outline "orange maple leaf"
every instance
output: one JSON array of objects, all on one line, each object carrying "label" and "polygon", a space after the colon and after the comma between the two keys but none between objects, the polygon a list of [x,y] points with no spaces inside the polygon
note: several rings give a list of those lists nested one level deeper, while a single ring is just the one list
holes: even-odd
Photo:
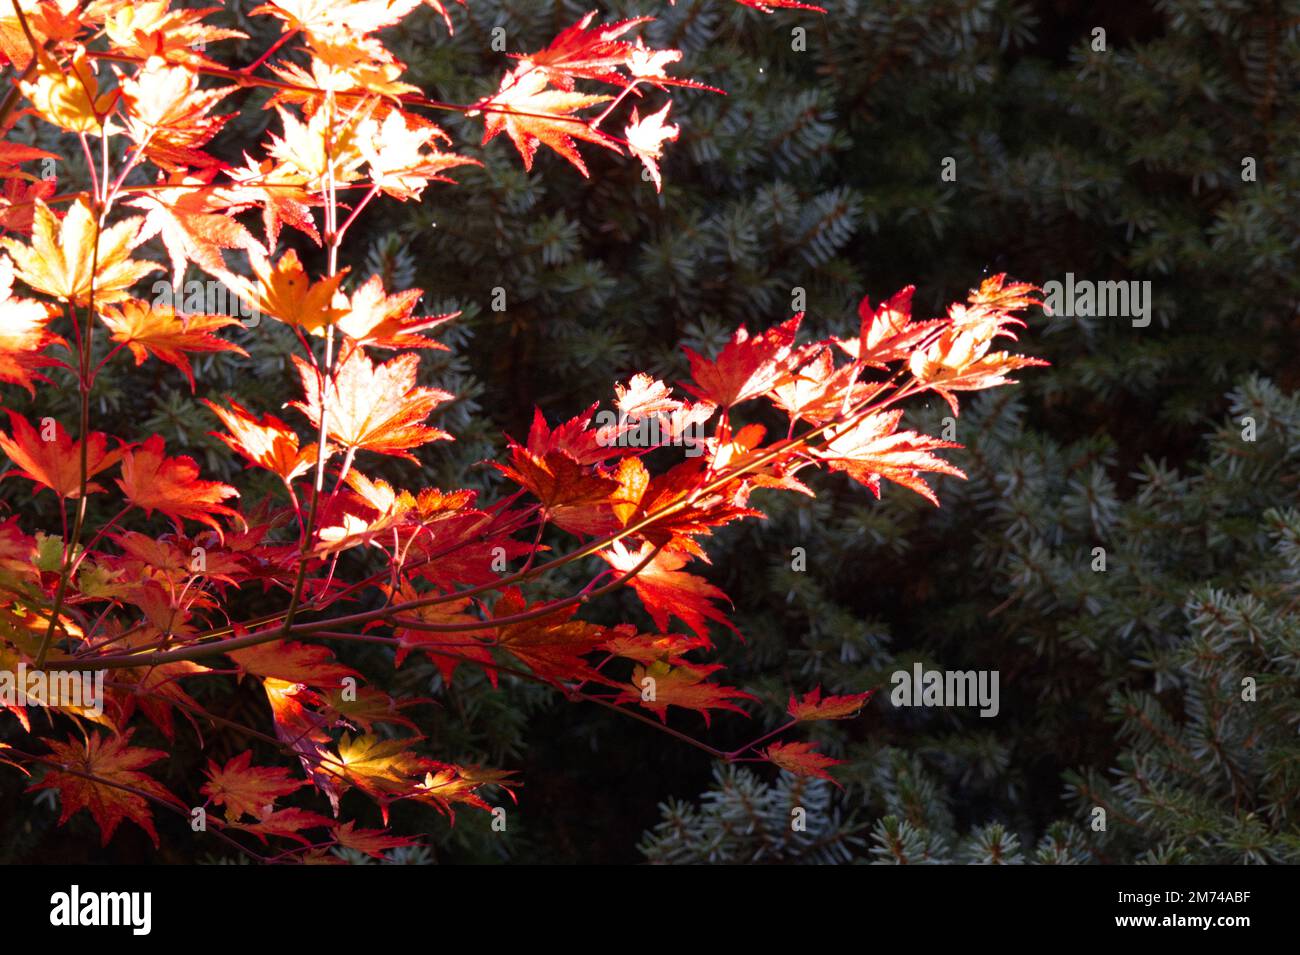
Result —
[{"label": "orange maple leaf", "polygon": [[229,823],[229,827],[248,832],[258,837],[261,842],[266,843],[268,836],[289,838],[307,845],[312,841],[301,835],[301,830],[315,828],[330,828],[336,824],[333,819],[311,811],[294,807],[290,807],[271,811],[261,816],[253,823]]},{"label": "orange maple leaf", "polygon": [[259,419],[232,399],[230,410],[203,399],[203,403],[220,418],[232,434],[228,435],[217,433],[213,434],[252,465],[260,466],[278,475],[286,482],[290,482],[309,469],[316,456],[316,443],[300,448],[298,435],[284,422],[268,412]]},{"label": "orange maple leaf", "polygon": [[[451,435],[423,423],[435,406],[454,397],[443,390],[415,386],[419,360],[417,355],[407,353],[379,366],[372,362],[361,348],[353,350],[337,370],[327,394],[327,436],[346,449],[362,449],[416,461],[408,450],[436,440],[451,440]],[[306,401],[291,402],[319,429],[321,424],[321,388],[316,370],[295,355],[294,361],[302,381]]]},{"label": "orange maple leaf", "polygon": [[661,660],[675,666],[687,664],[684,654],[693,650],[706,648],[710,645],[706,639],[682,634],[640,634],[631,624],[620,624],[611,630],[610,639],[602,645],[601,649],[617,656],[637,662],[648,664]]},{"label": "orange maple leaf", "polygon": [[658,112],[641,117],[634,107],[629,123],[626,127],[625,134],[629,149],[633,156],[640,160],[654,183],[657,192],[661,191],[662,182],[658,163],[662,156],[663,142],[677,140],[680,131],[677,125],[666,125],[664,121],[671,106],[669,101]]},{"label": "orange maple leaf", "polygon": [[124,79],[122,85],[127,133],[148,158],[162,169],[179,171],[187,167],[217,169],[218,161],[198,149],[217,135],[230,116],[209,116],[210,111],[219,101],[235,91],[235,86],[206,89],[199,89],[201,77],[197,70],[166,63],[160,56],[152,55],[137,73]]},{"label": "orange maple leaf", "polygon": [[193,262],[210,273],[219,274],[225,270],[221,249],[237,249],[264,257],[264,248],[234,216],[248,206],[247,202],[239,202],[230,190],[209,188],[209,184],[218,169],[213,166],[196,175],[179,172],[171,176],[166,184],[155,184],[147,194],[127,203],[147,212],[138,237],[143,241],[160,234],[172,266],[172,282],[175,289],[181,288],[187,262]]},{"label": "orange maple leaf", "polygon": [[477,766],[465,766],[436,762],[434,771],[429,772],[415,794],[417,800],[430,803],[449,816],[453,826],[455,819],[453,804],[461,803],[486,811],[492,807],[478,795],[479,790],[488,786],[500,787],[517,802],[514,792],[509,787],[518,783],[506,783],[514,772]]},{"label": "orange maple leaf", "polygon": [[270,678],[317,688],[336,688],[344,678],[361,676],[357,671],[337,661],[332,650],[322,645],[280,641],[272,641],[232,651],[228,654],[242,672],[265,678]]},{"label": "orange maple leaf", "polygon": [[557,35],[547,47],[539,52],[515,56],[525,66],[542,70],[559,85],[566,89],[573,89],[573,78],[586,78],[621,84],[626,82],[617,72],[617,67],[626,65],[637,49],[630,41],[617,39],[640,24],[652,21],[652,17],[639,17],[588,28],[597,13],[593,10]]},{"label": "orange maple leaf", "polygon": [[257,283],[222,269],[211,270],[254,309],[286,323],[313,333],[322,334],[325,327],[334,324],[346,311],[334,302],[346,270],[313,283],[303,267],[295,250],[289,248],[274,265],[257,251],[250,253],[250,262]]},{"label": "orange maple leaf", "polygon": [[123,454],[122,475],[116,482],[131,503],[143,509],[148,517],[155,508],[170,517],[179,529],[182,519],[191,519],[221,530],[213,515],[236,517],[236,512],[220,503],[223,499],[238,496],[236,489],[218,482],[200,480],[198,465],[188,456],[167,457],[163,454],[164,444],[162,436],[154,434],[143,445]]},{"label": "orange maple leaf", "polygon": [[428,152],[421,151],[437,139],[450,139],[443,131],[432,123],[404,115],[400,110],[391,110],[370,136],[360,139],[359,148],[367,163],[372,184],[388,195],[403,201],[419,198],[424,188],[430,180],[454,182],[442,172],[460,165],[482,165],[477,160],[433,148]]},{"label": "orange maple leaf", "polygon": [[100,318],[110,330],[112,339],[129,347],[138,367],[151,355],[181,370],[194,390],[195,383],[187,352],[232,352],[247,357],[247,352],[238,345],[211,334],[221,328],[241,323],[233,316],[214,314],[177,314],[170,305],[155,305],[136,299],[129,299],[118,309],[110,307],[100,312]]},{"label": "orange maple leaf", "polygon": [[618,702],[635,702],[653,711],[665,724],[667,707],[672,705],[697,711],[704,717],[706,725],[710,724],[712,710],[725,710],[745,714],[744,710],[734,704],[732,700],[756,700],[755,696],[734,688],[708,682],[707,677],[724,668],[717,664],[672,666],[663,661],[656,661],[647,666],[634,667],[630,686],[625,686]]},{"label": "orange maple leaf", "polygon": [[225,806],[226,820],[237,823],[245,816],[259,819],[269,814],[276,799],[294,792],[301,787],[309,784],[307,780],[295,779],[282,767],[251,767],[252,751],[244,751],[230,759],[223,767],[211,760],[206,771],[209,781],[203,784],[201,791],[219,806]]},{"label": "orange maple leaf", "polygon": [[[586,680],[616,685],[590,666],[582,657],[600,648],[607,638],[607,631],[600,626],[572,618],[578,608],[574,605],[528,621],[499,626],[499,646],[526,665],[540,677],[559,683],[576,680]],[[493,607],[493,620],[516,615],[531,609],[518,588],[507,588]]]},{"label": "orange maple leaf", "polygon": [[562,89],[548,89],[548,73],[525,62],[503,78],[500,89],[496,94],[477,103],[474,111],[484,113],[485,131],[482,142],[486,144],[502,132],[508,135],[521,155],[526,170],[531,170],[538,144],[548,146],[571,163],[585,176],[589,174],[573,140],[577,138],[598,144],[618,153],[623,152],[613,138],[590,125],[588,120],[572,115],[579,110],[612,99],[607,95],[584,94]]},{"label": "orange maple leaf", "polygon": [[12,295],[14,272],[13,263],[7,255],[0,255],[0,381],[21,385],[31,394],[35,395],[34,380],[47,380],[37,369],[62,364],[59,360],[47,356],[43,353],[49,346],[57,344],[66,347],[64,339],[47,330],[47,323],[56,312],[55,307],[36,300],[19,298]]},{"label": "orange maple leaf", "polygon": [[428,348],[447,350],[446,346],[421,334],[424,330],[436,327],[458,316],[459,312],[424,317],[411,315],[423,292],[418,289],[411,289],[391,295],[385,293],[380,275],[373,275],[351,296],[346,313],[337,321],[336,326],[359,344],[385,348]]},{"label": "orange maple leaf", "polygon": [[[45,424],[40,434],[22,415],[9,411],[13,437],[0,433],[0,446],[19,469],[17,475],[52,490],[61,497],[77,499],[80,489],[80,456],[81,440],[73,441],[61,425],[51,419],[46,420],[53,426],[51,440],[45,440]],[[123,455],[122,449],[108,450],[106,434],[94,432],[87,439],[86,474],[88,478],[113,466]],[[85,486],[88,493],[102,492],[105,488],[89,480]]]},{"label": "orange maple leaf", "polygon": [[[399,626],[394,632],[400,643],[396,652],[395,665],[400,667],[411,651],[424,651],[437,666],[447,684],[451,685],[455,669],[461,662],[471,662],[483,666],[494,688],[499,680],[489,647],[496,643],[496,634],[485,622],[464,612],[471,604],[471,598],[458,598],[404,612],[404,619],[440,626],[448,625],[473,627],[476,623],[483,623],[483,628],[449,632],[432,631]],[[402,603],[420,596],[408,583],[404,583],[397,597]]]},{"label": "orange maple leaf", "polygon": [[743,326],[737,330],[732,339],[712,360],[704,358],[689,348],[683,348],[689,358],[694,384],[686,386],[689,391],[725,409],[764,394],[789,380],[801,355],[793,346],[804,313],[799,313],[788,320],[760,334],[751,336]]},{"label": "orange maple leaf", "polygon": [[822,697],[820,685],[799,699],[792,694],[788,706],[788,712],[795,720],[806,721],[833,719],[847,719],[856,716],[873,695],[875,691],[869,691],[865,693]]},{"label": "orange maple leaf", "polygon": [[849,427],[827,431],[830,438],[824,448],[812,452],[833,471],[843,471],[867,487],[879,498],[881,479],[886,479],[915,491],[937,506],[938,498],[920,475],[925,471],[965,478],[965,472],[934,455],[933,451],[948,448],[961,448],[960,444],[941,440],[911,431],[894,431],[903,414],[901,409],[865,417]]},{"label": "orange maple leaf", "polygon": [[792,742],[788,743],[774,743],[761,753],[778,767],[797,775],[820,778],[832,782],[837,787],[841,785],[826,771],[830,766],[842,764],[846,761],[828,757],[815,751],[813,744],[806,742]]},{"label": "orange maple leaf", "polygon": [[339,846],[361,852],[375,858],[383,859],[385,851],[394,848],[415,845],[419,843],[415,838],[393,836],[382,830],[356,829],[353,820],[334,828],[334,836]]},{"label": "orange maple leaf", "polygon": [[564,450],[552,450],[540,456],[512,443],[510,466],[494,462],[494,467],[538,498],[548,519],[571,533],[594,534],[606,533],[620,527],[639,501],[648,480],[648,474],[638,459],[632,458],[616,472],[592,472]]}]

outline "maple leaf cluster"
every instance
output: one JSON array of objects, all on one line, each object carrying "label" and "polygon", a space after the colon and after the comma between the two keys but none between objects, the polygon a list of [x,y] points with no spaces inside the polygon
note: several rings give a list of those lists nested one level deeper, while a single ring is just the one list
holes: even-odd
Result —
[{"label": "maple leaf cluster", "polygon": [[[495,465],[514,491],[490,503],[471,490],[395,486],[372,472],[385,457],[418,464],[420,448],[453,438],[430,420],[454,395],[419,382],[421,352],[445,347],[429,336],[455,315],[417,315],[421,289],[389,290],[378,275],[357,283],[338,262],[345,234],[377,197],[411,202],[469,162],[421,111],[444,107],[483,117],[485,144],[504,132],[529,168],[543,145],[588,175],[578,141],[636,157],[659,189],[662,149],[679,135],[664,106],[631,109],[620,138],[602,126],[626,100],[704,85],[667,75],[681,53],[650,48],[632,34],[648,17],[600,25],[589,13],[536,53],[515,55],[496,92],[458,108],[423,97],[376,34],[414,11],[418,0],[275,0],[252,12],[281,21],[282,37],[260,60],[236,71],[206,52],[241,33],[206,22],[214,11],[118,1],[26,0],[0,21],[0,43],[28,112],[85,152],[92,180],[62,194],[23,168],[52,154],[20,143],[0,143],[0,382],[30,396],[63,375],[82,396],[79,421],[32,420],[11,408],[0,446],[13,465],[3,476],[58,499],[62,528],[28,528],[19,516],[0,523],[0,670],[107,673],[102,707],[46,698],[0,712],[24,737],[0,762],[61,795],[62,821],[87,808],[106,841],[127,820],[158,841],[155,813],[205,806],[211,831],[255,857],[271,842],[281,858],[331,862],[335,847],[376,855],[411,841],[386,831],[391,804],[421,802],[452,816],[459,805],[489,810],[488,795],[513,792],[510,771],[438,760],[408,711],[429,701],[394,698],[337,657],[333,647],[356,641],[388,647],[394,668],[421,654],[451,683],[462,666],[554,687],[570,698],[667,722],[674,711],[746,713],[755,696],[719,682],[707,655],[718,627],[734,633],[727,596],[701,572],[714,529],[762,514],[755,491],[814,494],[801,472],[824,467],[879,492],[890,481],[939,503],[924,475],[962,475],[937,452],[959,446],[904,428],[904,400],[933,392],[958,410],[957,393],[1002,385],[1015,370],[1041,362],[1003,350],[1036,290],[994,275],[941,318],[913,319],[911,288],[875,307],[863,299],[857,335],[800,342],[801,313],[757,334],[743,328],[713,357],[687,351],[691,379],[678,387],[641,373],[613,386],[611,425],[598,408],[551,427],[541,411]],[[178,286],[191,268],[208,275],[297,337],[288,419],[217,396],[203,399],[221,441],[250,467],[273,474],[283,495],[266,506],[246,506],[237,487],[204,478],[194,459],[169,452],[160,436],[119,436],[95,429],[90,399],[98,372],[119,357],[173,365],[196,391],[192,354],[248,355],[230,336],[238,320],[138,298],[140,281],[162,271]],[[255,689],[276,764],[254,765],[251,752],[209,764],[183,800],[147,772],[166,754],[132,742],[142,725],[166,739],[222,725],[190,693],[195,681],[233,679]],[[871,693],[822,697],[819,688],[789,702],[789,724],[732,753],[697,744],[718,759],[762,759],[791,772],[828,778],[833,761],[802,741],[764,742],[800,722],[855,716]],[[234,91],[265,88],[277,129],[234,164],[209,151],[231,115],[215,112]],[[599,625],[579,616],[585,605],[624,588],[640,602],[647,625]],[[386,827],[369,830],[339,816],[347,792],[368,796]],[[588,583],[565,597],[536,585],[567,564],[586,570]],[[255,619],[230,619],[232,596],[253,589],[271,609]],[[113,499],[111,520],[91,532],[86,521],[88,498]],[[655,442],[630,440],[641,422],[658,422]],[[14,97],[0,108],[0,130],[13,131]],[[307,252],[280,249],[289,229]]]}]

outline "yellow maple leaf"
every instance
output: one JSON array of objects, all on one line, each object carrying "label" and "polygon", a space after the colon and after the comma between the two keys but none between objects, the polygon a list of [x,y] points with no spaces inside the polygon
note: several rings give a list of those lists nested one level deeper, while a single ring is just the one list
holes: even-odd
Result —
[{"label": "yellow maple leaf", "polygon": [[[84,199],[77,200],[62,221],[39,198],[35,203],[31,244],[12,238],[0,238],[0,244],[10,252],[16,266],[16,276],[33,289],[76,305],[87,305],[93,292],[96,302],[106,304],[119,302],[129,297],[127,290],[144,276],[162,267],[155,262],[130,259],[130,253],[140,242],[141,217],[130,218],[99,232],[92,210]],[[98,256],[95,255],[95,238],[98,231]]]},{"label": "yellow maple leaf", "polygon": [[70,70],[66,73],[51,56],[42,50],[37,53],[37,66],[30,80],[20,80],[20,89],[31,101],[39,114],[54,125],[71,132],[100,131],[107,116],[113,109],[121,92],[115,89],[100,95],[96,79],[83,48],[78,47],[73,56]]},{"label": "yellow maple leaf", "polygon": [[336,294],[347,270],[313,283],[303,267],[295,250],[289,249],[273,264],[254,249],[249,257],[257,282],[224,270],[212,270],[252,308],[293,326],[318,334],[346,314],[346,301],[336,304]]}]

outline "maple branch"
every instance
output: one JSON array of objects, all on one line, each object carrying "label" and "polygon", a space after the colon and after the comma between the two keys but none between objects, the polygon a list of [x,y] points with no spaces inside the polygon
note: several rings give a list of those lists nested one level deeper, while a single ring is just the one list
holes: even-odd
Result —
[{"label": "maple branch", "polygon": [[[298,612],[318,612],[355,592],[380,583],[390,574],[384,569],[344,587],[338,594],[314,599]],[[283,619],[285,611],[281,610],[194,634],[190,638],[197,641],[231,634],[242,628],[255,627]],[[496,533],[505,533],[498,528],[456,543],[411,562],[410,569],[416,569],[472,544],[479,542]],[[134,648],[135,653],[168,645],[172,641],[165,639]],[[538,504],[518,512],[517,522],[521,523],[538,510]],[[143,628],[142,623],[126,631],[108,643],[116,642]],[[82,654],[102,648],[105,644],[77,651]]]},{"label": "maple branch", "polygon": [[[609,583],[592,590],[585,590],[572,596],[548,603],[529,611],[507,616],[489,618],[483,621],[461,624],[437,624],[396,616],[391,619],[391,624],[408,629],[431,632],[460,632],[485,629],[496,629],[545,617],[571,606],[588,603],[593,599],[613,591],[629,582],[642,571],[659,553],[665,545],[658,545],[634,567],[623,576]],[[343,622],[335,619],[331,624]]]},{"label": "maple branch", "polygon": [[[37,670],[43,668],[56,631],[71,575],[77,545],[83,528],[87,507],[87,501],[90,405],[90,381],[88,375],[90,367],[95,313],[95,297],[101,232],[106,209],[95,216],[86,330],[79,340],[80,348],[78,384],[80,396],[79,449],[79,472],[77,509],[72,534],[65,542],[64,560],[47,630],[42,640],[34,661]],[[76,325],[75,303],[70,299],[69,306],[72,313],[72,322]]]},{"label": "maple branch", "polygon": [[[285,636],[290,632],[304,587],[312,538],[316,531],[315,524],[324,481],[328,427],[328,399],[333,382],[334,362],[334,327],[330,323],[326,328],[323,366],[316,365],[319,413],[317,453],[314,478],[299,556],[299,567],[290,603],[283,622],[282,632]],[[337,276],[338,237],[335,233],[337,214],[337,195],[334,189],[333,131],[335,116],[333,95],[327,98],[330,120],[326,130],[325,149],[329,201],[326,205],[326,235],[330,238],[329,259],[329,276]]]},{"label": "maple branch", "polygon": [[[562,686],[547,678],[510,666],[494,662],[490,667],[496,671],[551,688],[574,700],[593,703],[645,724],[720,759],[728,759],[728,755],[712,746],[636,711],[616,704],[605,698]],[[425,645],[421,643],[419,650],[429,655],[451,658],[464,662],[465,658],[458,654],[438,650],[436,644]],[[342,633],[329,633],[331,639],[346,640],[365,640],[365,635]],[[368,642],[389,642],[398,638],[371,638]]]},{"label": "maple branch", "polygon": [[[739,757],[746,751],[753,750],[761,743],[791,728],[799,723],[799,719],[793,719],[787,723],[743,746],[724,755],[728,760],[733,762],[740,761]],[[768,762],[765,758],[759,758],[759,761]]]},{"label": "maple branch", "polygon": [[254,72],[263,64],[285,43],[299,32],[299,27],[289,27],[257,60],[237,72],[244,74],[250,74]]},{"label": "maple branch", "polygon": [[[200,659],[283,639],[289,634],[313,634],[341,625],[351,625],[361,618],[372,619],[366,613],[321,621],[294,624],[287,628],[278,627],[226,640],[190,645],[167,651],[99,657],[68,658],[49,661],[48,669],[76,669],[101,670],[153,666],[175,661]],[[542,617],[578,603],[583,603],[609,592],[628,582],[648,564],[658,552],[658,548],[624,576],[593,591],[581,593],[514,616],[491,619],[469,626],[455,626],[453,630],[493,629]],[[383,642],[396,639],[365,635],[368,642]],[[401,625],[413,629],[425,629],[425,625],[415,626],[408,622]],[[410,606],[412,601],[393,607],[393,614],[400,608]],[[390,613],[383,613],[384,618],[392,617]]]},{"label": "maple branch", "polygon": [[[142,789],[79,770],[45,757],[9,747],[5,751],[16,756],[48,767],[60,773],[82,778],[92,782],[126,792],[165,808],[189,821],[190,815],[189,811]],[[224,825],[219,820],[213,819],[214,826],[211,830],[205,829],[255,861],[264,863],[268,860],[252,850],[245,847],[237,841],[223,832]]]},{"label": "maple branch", "polygon": [[[287,620],[285,626],[224,641],[197,644],[146,656],[147,662],[158,663],[184,659],[197,659],[227,651],[282,639],[291,633],[304,634],[341,625],[349,626],[392,617],[406,610],[435,605],[495,590],[535,577],[592,554],[691,506],[701,497],[774,460],[834,428],[847,428],[895,402],[927,389],[910,383],[882,402],[872,403],[880,393],[879,389],[845,420],[836,419],[815,427],[793,439],[778,442],[763,454],[730,471],[725,472],[695,491],[687,498],[659,509],[619,531],[529,570],[517,572],[499,580],[463,590],[423,597],[370,611],[333,618],[326,621],[295,624]],[[93,669],[110,669],[142,664],[139,656],[126,655],[121,657],[77,658],[50,661],[49,667],[55,669],[86,667]]]}]

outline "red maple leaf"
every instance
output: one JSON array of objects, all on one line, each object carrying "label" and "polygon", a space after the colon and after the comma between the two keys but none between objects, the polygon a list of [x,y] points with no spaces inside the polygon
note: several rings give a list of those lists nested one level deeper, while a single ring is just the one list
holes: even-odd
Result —
[{"label": "red maple leaf", "polygon": [[789,743],[773,743],[766,750],[762,751],[764,756],[779,767],[797,775],[820,778],[831,782],[837,786],[841,785],[826,771],[830,766],[842,764],[846,761],[831,758],[815,751],[813,744],[805,742],[791,742]]},{"label": "red maple leaf", "polygon": [[122,477],[116,481],[128,500],[149,515],[156,509],[170,517],[179,529],[182,520],[187,519],[198,521],[220,530],[214,515],[236,517],[236,512],[219,501],[239,494],[234,488],[218,482],[199,480],[197,464],[188,456],[166,457],[163,453],[164,443],[161,436],[154,434],[141,446],[124,454],[122,464]]},{"label": "red maple leaf", "polygon": [[[559,683],[570,681],[594,681],[613,685],[610,680],[592,668],[583,657],[600,648],[607,638],[607,631],[602,627],[572,618],[578,609],[575,605],[527,621],[499,626],[499,647],[527,665],[539,677]],[[518,588],[507,588],[493,607],[493,620],[519,615],[531,609]]]},{"label": "red maple leaf", "polygon": [[101,831],[101,845],[107,845],[118,825],[125,819],[134,822],[147,832],[156,848],[159,844],[148,796],[184,809],[184,804],[153,778],[139,770],[169,756],[165,751],[129,746],[132,730],[119,735],[91,734],[83,742],[71,737],[67,742],[47,741],[53,761],[61,768],[51,768],[39,782],[33,784],[28,790],[55,789],[59,792],[61,806],[60,825],[81,809],[88,809]]},{"label": "red maple leaf", "polygon": [[[61,425],[52,421],[52,440],[45,440],[22,415],[9,411],[13,437],[0,433],[0,447],[20,470],[15,473],[66,498],[77,499],[80,489],[80,457],[81,441],[73,441]],[[86,478],[90,477],[115,465],[124,455],[121,449],[108,450],[106,435],[94,431],[87,438]],[[103,492],[103,488],[92,480],[86,483],[86,493]]]},{"label": "red maple leaf", "polygon": [[[708,638],[708,620],[712,620],[737,633],[736,628],[711,601],[728,600],[727,595],[703,578],[680,570],[686,563],[687,557],[664,549],[631,578],[630,584],[661,631],[669,631],[669,617],[678,617],[696,636]],[[646,541],[638,552],[629,552],[619,540],[599,555],[614,567],[616,578],[621,578],[639,565],[655,548]]]},{"label": "red maple leaf", "polygon": [[685,386],[692,393],[725,408],[767,393],[777,386],[789,380],[800,355],[793,345],[804,313],[799,313],[790,319],[760,334],[751,336],[743,326],[737,330],[732,339],[714,359],[706,359],[689,348],[683,348],[689,359],[694,383]]}]

